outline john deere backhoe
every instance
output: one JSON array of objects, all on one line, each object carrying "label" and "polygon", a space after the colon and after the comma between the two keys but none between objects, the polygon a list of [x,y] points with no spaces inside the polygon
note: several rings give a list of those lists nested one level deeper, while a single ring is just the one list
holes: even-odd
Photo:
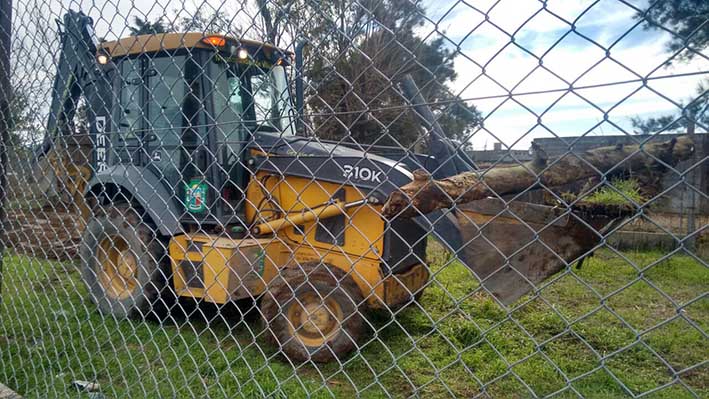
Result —
[{"label": "john deere backhoe", "polygon": [[[366,309],[403,306],[424,290],[430,274],[424,258],[429,234],[456,252],[467,245],[465,262],[483,282],[485,289],[504,304],[520,297],[538,282],[564,266],[547,244],[547,254],[524,260],[524,250],[481,242],[478,226],[495,227],[491,219],[519,227],[518,217],[505,212],[527,213],[531,222],[521,227],[550,225],[544,235],[556,228],[571,231],[573,220],[531,205],[515,210],[498,205],[478,206],[470,212],[473,225],[463,241],[454,217],[441,211],[412,218],[382,217],[381,208],[392,192],[413,181],[412,169],[424,167],[441,179],[473,168],[441,134],[431,134],[431,156],[405,158],[395,160],[293,134],[297,116],[292,106],[287,75],[291,54],[267,44],[202,33],[172,33],[137,36],[100,44],[95,38],[90,17],[71,11],[63,19],[62,41],[46,139],[36,156],[52,156],[85,215],[86,225],[80,252],[83,279],[100,312],[119,317],[142,316],[167,303],[168,294],[219,304],[242,300],[258,301],[271,340],[292,360],[328,361],[353,351],[364,330]],[[89,137],[77,137],[71,123],[81,98],[86,98]],[[514,245],[522,245],[538,236],[531,230],[514,235]],[[569,242],[563,242],[571,260],[593,245],[568,252]],[[490,232],[505,239],[505,229]],[[475,265],[475,256],[485,261]]]},{"label": "john deere backhoe", "polygon": [[[378,213],[391,190],[412,180],[410,171],[400,162],[294,135],[295,116],[289,93],[286,69],[291,61],[291,54],[266,44],[201,33],[174,33],[138,36],[100,43],[95,38],[90,18],[79,12],[70,12],[63,18],[62,42],[46,138],[36,156],[54,158],[65,184],[82,194],[87,221],[80,252],[83,278],[99,311],[119,317],[144,315],[165,302],[163,291],[218,304],[245,299],[257,300],[273,339],[291,359],[326,361],[352,351],[363,330],[362,310],[404,304],[420,291],[429,278],[425,260],[426,231],[413,220],[385,221]],[[86,101],[90,137],[77,137],[71,123],[82,98]]]}]

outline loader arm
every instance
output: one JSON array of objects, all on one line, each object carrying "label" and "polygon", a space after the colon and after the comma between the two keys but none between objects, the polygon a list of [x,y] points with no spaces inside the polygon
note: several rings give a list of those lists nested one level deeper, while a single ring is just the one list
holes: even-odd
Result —
[{"label": "loader arm", "polygon": [[427,136],[428,155],[432,157],[424,166],[433,176],[439,179],[470,171],[477,169],[470,157],[459,148],[457,148],[445,134],[437,119],[429,107],[411,75],[407,73],[404,77],[401,85],[403,93],[412,107],[416,115],[429,132]]},{"label": "loader arm", "polygon": [[[486,197],[505,192],[501,189],[488,193],[463,206],[455,206],[457,198],[472,191],[469,186],[461,193],[452,193],[444,199],[451,203],[447,207],[428,207],[409,204],[398,217],[413,216],[413,220],[469,268],[484,289],[502,306],[509,305],[527,293],[533,290],[545,279],[587,255],[600,240],[597,232],[617,219],[602,216],[585,218],[586,222],[579,222],[577,218],[563,218],[563,210],[546,206]],[[404,188],[419,181],[434,178],[443,181],[463,175],[469,175],[477,169],[473,161],[447,138],[410,75],[406,75],[402,83],[403,91],[419,119],[429,132],[427,141],[429,154],[434,162],[423,165],[427,171],[414,171],[414,181]],[[383,212],[389,217],[400,212],[390,212],[392,199],[391,195]],[[421,196],[426,204],[434,203],[434,196]],[[535,183],[531,181],[522,185],[523,189]],[[414,190],[417,196],[421,194],[419,190]],[[507,179],[501,178],[503,184]]]},{"label": "loader arm", "polygon": [[617,208],[604,206],[584,207],[583,200],[575,201],[567,207],[551,206],[502,199],[501,195],[515,195],[534,188],[541,182],[546,187],[558,187],[596,177],[602,172],[604,179],[631,170],[635,176],[653,175],[690,157],[694,150],[694,142],[686,137],[663,142],[638,145],[603,147],[548,162],[543,151],[535,152],[535,159],[527,164],[512,167],[487,169],[482,175],[475,172],[473,162],[446,138],[411,77],[407,76],[403,83],[403,90],[415,111],[429,131],[428,146],[435,168],[426,165],[426,171],[414,171],[414,180],[391,194],[382,210],[385,217],[412,218],[470,269],[485,291],[501,305],[506,306],[541,286],[544,280],[590,255],[615,226],[636,211],[630,203]]}]

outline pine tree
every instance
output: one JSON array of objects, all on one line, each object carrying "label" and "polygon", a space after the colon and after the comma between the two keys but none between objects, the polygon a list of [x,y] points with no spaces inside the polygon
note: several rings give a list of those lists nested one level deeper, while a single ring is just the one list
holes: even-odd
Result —
[{"label": "pine tree", "polygon": [[398,84],[406,74],[411,74],[449,137],[465,142],[473,129],[480,123],[481,115],[475,107],[462,101],[451,92],[448,86],[457,77],[453,62],[457,54],[442,38],[424,40],[416,32],[425,23],[425,11],[420,0],[362,0],[358,2],[333,1],[319,3],[317,10],[307,1],[282,0],[269,2],[271,11],[264,30],[268,36],[277,38],[289,29],[296,34],[294,41],[306,40],[304,74],[306,81],[307,112],[311,115],[312,134],[322,138],[388,145],[409,146],[418,141],[422,131],[421,122],[411,109],[410,105],[400,92]]},{"label": "pine tree", "polygon": [[[668,64],[676,61],[683,62],[690,62],[701,52],[709,47],[709,0],[660,0],[651,3],[647,9],[637,16],[645,21],[644,28],[655,30],[668,30],[673,32],[667,47],[668,53],[677,54]],[[709,131],[709,79],[706,79],[697,85],[694,97],[686,104],[681,104],[682,109],[678,114],[647,118],[634,117],[630,120],[637,134],[648,134],[663,131],[686,131],[690,123],[694,123],[698,129]]]},{"label": "pine tree", "polygon": [[133,26],[129,26],[130,34],[134,36],[149,34],[157,34],[164,33],[168,32],[168,29],[164,22],[162,18],[158,18],[156,21],[152,22],[147,19],[143,19],[136,16],[133,20]]}]

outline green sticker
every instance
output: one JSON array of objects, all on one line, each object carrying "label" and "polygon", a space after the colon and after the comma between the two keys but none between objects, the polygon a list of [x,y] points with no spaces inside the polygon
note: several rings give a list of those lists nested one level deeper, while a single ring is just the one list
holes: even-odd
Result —
[{"label": "green sticker", "polygon": [[264,272],[265,266],[265,251],[262,249],[260,249],[257,255],[256,263],[257,267],[258,273],[262,277]]},{"label": "green sticker", "polygon": [[201,179],[194,177],[186,188],[185,201],[188,211],[196,213],[203,212],[206,208],[207,184]]}]

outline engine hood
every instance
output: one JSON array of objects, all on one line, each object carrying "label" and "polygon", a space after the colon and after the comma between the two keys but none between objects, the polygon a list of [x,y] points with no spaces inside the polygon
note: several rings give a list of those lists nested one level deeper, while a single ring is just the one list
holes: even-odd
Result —
[{"label": "engine hood", "polygon": [[[276,134],[258,133],[249,148],[269,155],[257,157],[255,167],[259,170],[269,171],[275,174],[291,175],[356,186],[369,196],[374,196],[383,203],[391,192],[413,180],[413,175],[403,162],[394,160],[333,143],[321,142],[316,139],[296,136],[280,137]],[[451,213],[440,210],[427,214],[410,219],[395,218],[387,230],[386,249],[387,264],[406,266],[411,262],[402,261],[415,250],[411,245],[425,247],[425,235],[430,234],[453,253],[458,253],[463,243],[459,230]],[[426,255],[413,256],[415,262],[420,262]],[[397,232],[389,236],[392,231]]]},{"label": "engine hood", "polygon": [[297,176],[350,185],[357,187],[367,194],[372,195],[383,201],[395,189],[413,180],[412,174],[402,162],[358,150],[334,143],[322,142],[314,138],[295,136],[284,136],[274,133],[259,132],[254,135],[254,140],[249,147],[268,155],[256,157],[255,168],[277,174]]}]

